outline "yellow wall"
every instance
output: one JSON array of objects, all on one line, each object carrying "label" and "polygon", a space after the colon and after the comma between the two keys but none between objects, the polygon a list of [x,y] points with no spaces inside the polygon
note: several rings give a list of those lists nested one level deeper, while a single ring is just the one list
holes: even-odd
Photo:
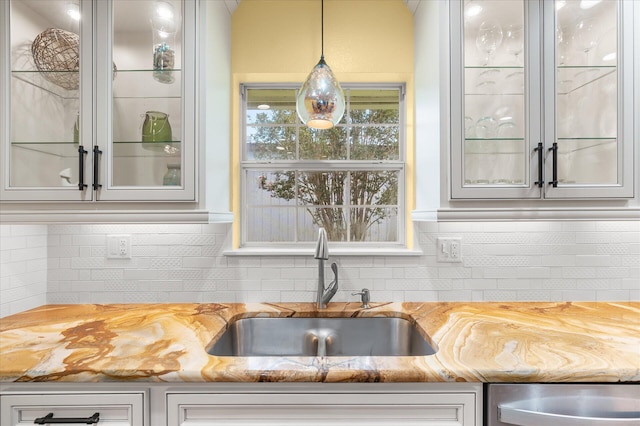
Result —
[{"label": "yellow wall", "polygon": [[[240,154],[240,99],[238,87],[241,83],[292,82],[301,84],[318,61],[321,53],[321,0],[242,0],[232,17],[232,177],[232,209],[235,215],[233,247],[239,246],[240,180],[239,162]],[[414,166],[413,29],[413,17],[402,0],[324,0],[324,58],[340,82],[400,82],[406,84],[407,183],[406,187],[407,207],[406,218],[408,247],[412,246],[411,211],[414,207]]]}]

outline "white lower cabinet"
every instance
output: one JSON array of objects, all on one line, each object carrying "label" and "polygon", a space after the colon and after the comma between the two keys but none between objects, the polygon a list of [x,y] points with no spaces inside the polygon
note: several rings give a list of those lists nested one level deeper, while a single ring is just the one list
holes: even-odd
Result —
[{"label": "white lower cabinet", "polygon": [[189,392],[167,393],[167,426],[203,426],[207,425],[226,426],[277,426],[292,425],[317,426],[329,424],[333,426],[358,426],[363,425],[395,426],[399,425],[414,426],[481,426],[481,388],[455,389],[447,390],[447,385],[442,386],[442,392],[433,386],[421,391],[412,386],[401,386],[389,387],[379,384],[360,388],[353,386],[343,388],[339,385],[301,388],[267,393],[259,389],[255,392],[233,393],[218,392],[194,393]]},{"label": "white lower cabinet", "polygon": [[47,392],[27,391],[1,393],[0,398],[0,425],[5,426],[30,425],[39,424],[43,425],[56,424],[94,424],[114,426],[140,426],[145,425],[145,401],[146,397],[144,392],[99,392],[83,393],[64,391]]},{"label": "white lower cabinet", "polygon": [[0,426],[10,426],[44,424],[85,424],[116,426],[317,426],[330,424],[334,426],[482,426],[483,387],[481,383],[229,383],[143,383],[110,382],[103,383],[0,383]]}]

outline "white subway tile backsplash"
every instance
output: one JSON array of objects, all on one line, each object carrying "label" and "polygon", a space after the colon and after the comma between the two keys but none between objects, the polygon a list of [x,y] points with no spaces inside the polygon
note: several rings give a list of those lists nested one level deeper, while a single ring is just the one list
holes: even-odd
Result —
[{"label": "white subway tile backsplash", "polygon": [[571,267],[562,267],[562,278],[596,278],[597,269],[592,267],[578,266]]},{"label": "white subway tile backsplash", "polygon": [[259,291],[291,291],[295,290],[295,282],[292,280],[263,280],[259,288]]},{"label": "white subway tile backsplash", "polygon": [[257,280],[263,280],[276,279],[281,278],[281,268],[267,267],[262,267],[258,268],[247,268],[246,273],[246,278],[250,280],[252,279]]},{"label": "white subway tile backsplash", "polygon": [[[223,252],[230,249],[231,226],[227,224],[195,225],[0,225],[0,275],[2,296],[0,311],[2,316],[45,303],[222,302],[259,302],[314,301],[317,284],[317,261],[310,256],[225,256]],[[416,222],[413,241],[423,254],[419,256],[331,256],[339,266],[340,288],[334,301],[358,301],[351,293],[365,287],[371,289],[373,301],[427,301],[431,300],[484,301],[638,300],[640,296],[640,221],[548,221],[544,222]],[[436,239],[442,235],[462,238],[462,263],[439,263],[436,259]],[[106,259],[106,237],[110,234],[128,234],[132,236],[132,259]],[[325,279],[330,282],[332,274],[327,263]]]},{"label": "white subway tile backsplash", "polygon": [[429,290],[446,291],[468,289],[465,285],[466,280],[452,279],[430,279],[426,280],[420,280],[420,290]]},{"label": "white subway tile backsplash", "polygon": [[200,269],[179,269],[175,270],[168,270],[168,279],[173,280],[178,280],[182,281],[187,280],[197,280],[204,279],[204,270]]},{"label": "white subway tile backsplash", "polygon": [[515,293],[517,294],[517,299],[521,301],[551,301],[551,294],[543,290],[519,290]]},{"label": "white subway tile backsplash", "polygon": [[438,278],[438,272],[436,268],[429,268],[425,266],[410,268],[405,269],[403,274],[405,278],[416,279],[433,279]]},{"label": "white subway tile backsplash", "polygon": [[361,269],[358,276],[362,279],[387,278],[392,278],[392,271],[390,268],[378,267],[371,268],[365,268]]},{"label": "white subway tile backsplash", "polygon": [[471,278],[471,272],[470,268],[460,266],[455,267],[445,267],[439,268],[438,273],[438,278],[462,279],[467,278]]},{"label": "white subway tile backsplash", "polygon": [[281,279],[312,279],[317,276],[317,271],[310,268],[295,267],[293,268],[284,268],[281,272]]},{"label": "white subway tile backsplash", "polygon": [[46,303],[47,291],[47,274],[48,270],[47,245],[48,228],[44,225],[9,225],[1,224],[0,232],[0,316],[4,316],[30,309]]},{"label": "white subway tile backsplash", "polygon": [[404,295],[403,297],[405,301],[410,302],[425,302],[438,301],[439,295],[437,291],[404,291]]},{"label": "white subway tile backsplash", "polygon": [[526,290],[531,289],[532,285],[530,280],[524,279],[511,279],[507,280],[503,280],[497,281],[497,289],[506,290]]},{"label": "white subway tile backsplash", "polygon": [[629,300],[630,294],[629,290],[602,290],[596,292],[596,300],[600,301],[623,300]]},{"label": "white subway tile backsplash", "polygon": [[640,267],[640,256],[639,256],[635,254],[633,255],[624,255],[620,257],[620,266],[629,268]]},{"label": "white subway tile backsplash", "polygon": [[[183,282],[179,280],[146,280],[138,282],[138,289],[144,292],[166,292],[175,291],[179,290],[183,288]],[[135,291],[135,288],[130,288],[126,291]]]},{"label": "white subway tile backsplash", "polygon": [[222,280],[241,280],[247,278],[247,268],[215,268],[209,269],[205,272],[205,279]]},{"label": "white subway tile backsplash", "polygon": [[609,267],[607,268],[598,268],[596,271],[596,277],[601,278],[624,278],[629,277],[630,269],[625,267]]},{"label": "white subway tile backsplash", "polygon": [[517,300],[517,291],[511,290],[485,290],[484,293],[484,301],[510,301]]},{"label": "white subway tile backsplash", "polygon": [[596,228],[598,231],[610,233],[613,232],[617,232],[626,233],[630,232],[640,234],[640,221],[629,222],[627,221],[598,221],[600,222],[595,222]]},{"label": "white subway tile backsplash", "polygon": [[102,292],[106,290],[111,291],[117,291],[113,287],[109,286],[105,289],[105,283],[101,281],[75,281],[71,283],[71,291],[78,292]]},{"label": "white subway tile backsplash", "polygon": [[98,268],[96,269],[92,269],[91,274],[91,279],[94,280],[110,281],[122,280],[125,272],[121,269],[102,269]]},{"label": "white subway tile backsplash", "polygon": [[385,281],[385,287],[387,290],[398,291],[396,290],[413,291],[422,290],[422,280],[410,280],[406,279],[400,280],[389,280],[391,279]]},{"label": "white subway tile backsplash", "polygon": [[466,279],[462,281],[465,289],[470,290],[479,290],[492,289],[496,289],[498,280],[496,279]]},{"label": "white subway tile backsplash", "polygon": [[[596,295],[596,291],[582,290],[576,290],[574,291],[570,290],[562,291],[562,300],[567,301],[597,301]],[[610,300],[618,300],[613,298]]]},{"label": "white subway tile backsplash", "polygon": [[519,268],[514,268],[516,271],[516,278],[536,278],[538,279],[549,278],[552,276],[552,272],[551,268],[545,267],[523,267]]},{"label": "white subway tile backsplash", "polygon": [[590,232],[594,232],[596,229],[596,222],[590,221],[563,221],[565,222],[560,222],[562,230],[568,232],[574,232],[578,233],[585,232],[583,233]]},{"label": "white subway tile backsplash", "polygon": [[606,244],[612,241],[610,233],[602,232],[587,232],[585,233],[577,233],[576,238],[576,243],[581,244]]},{"label": "white subway tile backsplash", "polygon": [[[183,290],[189,292],[201,292],[205,291],[208,292],[212,292],[217,290],[217,286],[215,282],[210,280],[191,280],[180,283]],[[142,282],[140,287],[142,289]]]},{"label": "white subway tile backsplash", "polygon": [[182,259],[182,268],[200,268],[205,269],[211,267],[213,263],[213,257],[191,257],[187,256]]}]

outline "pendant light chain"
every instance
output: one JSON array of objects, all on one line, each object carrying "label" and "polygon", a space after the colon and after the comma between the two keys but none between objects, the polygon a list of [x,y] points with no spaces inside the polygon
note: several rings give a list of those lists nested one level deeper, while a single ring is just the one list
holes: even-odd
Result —
[{"label": "pendant light chain", "polygon": [[323,61],[324,57],[324,0],[321,0],[321,58]]}]

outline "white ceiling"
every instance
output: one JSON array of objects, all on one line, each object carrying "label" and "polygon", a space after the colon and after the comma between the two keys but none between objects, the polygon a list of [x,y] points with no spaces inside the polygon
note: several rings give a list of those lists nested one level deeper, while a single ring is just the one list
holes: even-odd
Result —
[{"label": "white ceiling", "polygon": [[[224,0],[228,10],[230,14],[232,14],[240,2],[242,0]],[[414,14],[421,0],[403,0],[411,12],[413,14]]]}]

